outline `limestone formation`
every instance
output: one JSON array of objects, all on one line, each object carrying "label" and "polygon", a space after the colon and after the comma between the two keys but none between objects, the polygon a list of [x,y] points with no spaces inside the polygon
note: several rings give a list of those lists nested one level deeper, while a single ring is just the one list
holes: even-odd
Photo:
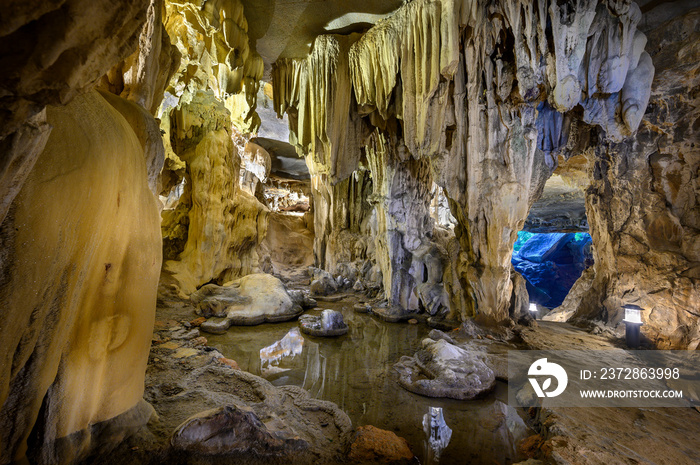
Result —
[{"label": "limestone formation", "polygon": [[[453,294],[453,303],[462,318],[472,315],[494,322],[507,320],[512,291],[510,257],[517,230],[522,229],[529,208],[541,193],[545,182],[555,168],[559,153],[567,156],[578,140],[569,136],[570,128],[585,124],[600,126],[606,140],[619,141],[636,131],[648,98],[654,68],[644,48],[645,36],[635,28],[641,17],[638,5],[628,2],[610,5],[587,0],[571,10],[568,4],[503,1],[499,3],[423,0],[410,2],[368,31],[350,47],[348,66],[355,100],[343,120],[354,122],[338,133],[326,105],[315,107],[316,102],[327,102],[328,90],[345,89],[345,57],[336,37],[318,38],[307,61],[279,61],[273,71],[276,111],[290,115],[291,139],[300,151],[332,176],[314,183],[317,193],[337,188],[337,182],[361,167],[352,151],[339,170],[333,149],[355,139],[345,131],[356,128],[359,141],[366,137],[367,125],[375,130],[365,149],[375,194],[383,182],[395,183],[400,192],[422,192],[415,186],[425,184],[429,193],[433,183],[421,181],[428,172],[445,193],[457,222],[455,231],[462,250],[454,268],[438,280],[457,278],[464,290]],[[414,286],[405,275],[414,255],[411,237],[401,237],[411,258],[392,245],[377,248],[377,259],[382,269],[387,297],[405,308],[416,308]],[[421,224],[431,199],[429,194],[405,201],[403,223]],[[316,210],[317,237],[329,236],[320,226],[339,209],[327,201]],[[392,159],[372,162],[379,140],[387,141],[397,155]],[[409,162],[427,167],[413,171],[406,179],[393,180],[395,166]],[[380,201],[376,207],[379,229],[376,237],[383,237]],[[317,264],[329,267],[317,251]],[[311,89],[319,94],[308,93],[309,83],[321,83]],[[399,260],[404,266],[388,265],[392,260]],[[430,226],[419,231],[430,237]],[[386,231],[396,230],[392,222]]]},{"label": "limestone formation", "polygon": [[696,44],[700,37],[696,28],[700,13],[696,10],[651,32],[649,42],[654,44],[649,51],[657,71],[651,90],[651,99],[636,139],[617,143],[601,143],[596,146],[589,175],[591,187],[587,190],[586,205],[594,247],[595,270],[593,276],[582,277],[569,297],[551,318],[599,319],[615,327],[624,317],[623,304],[635,304],[642,307],[643,333],[662,348],[681,347],[696,348],[700,342],[698,319],[700,312],[700,253],[697,186],[700,141],[697,122],[699,116],[698,69],[700,57]]},{"label": "limestone formation", "polygon": [[167,253],[165,267],[178,281],[183,292],[190,294],[200,286],[213,280],[220,284],[256,271],[258,267],[257,246],[265,236],[267,209],[253,197],[240,189],[238,183],[240,160],[232,146],[230,113],[221,101],[216,99],[210,92],[198,92],[189,103],[173,110],[169,121],[173,132],[171,139],[177,158],[185,163],[185,187],[177,208],[164,212],[163,227]]},{"label": "limestone formation", "polygon": [[406,389],[421,395],[432,397],[445,397],[461,400],[471,399],[493,388],[495,377],[493,372],[480,357],[442,339],[434,340],[427,338],[422,341],[422,349],[418,351],[414,357],[403,356],[395,366],[399,374],[399,384]]},{"label": "limestone formation", "polygon": [[[0,231],[3,247],[0,263],[2,313],[0,321],[3,332],[0,368],[0,447],[3,464],[21,459],[28,450],[37,463],[64,463],[86,455],[91,449],[92,426],[115,420],[131,427],[144,424],[152,412],[141,405],[145,370],[155,308],[156,290],[161,264],[159,221],[155,198],[148,186],[143,146],[128,120],[96,91],[76,97],[66,107],[47,107],[47,121],[54,127],[36,165],[12,205]],[[107,436],[100,447],[109,448]]]},{"label": "limestone formation", "polygon": [[146,19],[147,5],[144,0],[129,0],[119,3],[105,1],[71,0],[56,2],[23,2],[12,0],[0,22],[0,68],[5,70],[0,77],[0,86],[3,90],[3,98],[0,113],[0,137],[4,138],[21,127],[27,119],[40,112],[48,104],[57,105],[66,104],[77,95],[91,89],[98,80],[119,60],[132,53],[137,46],[139,33]]},{"label": "limestone formation", "polygon": [[222,286],[211,284],[204,286],[191,295],[191,301],[197,308],[197,313],[207,317],[216,316],[224,319],[220,321],[208,321],[202,324],[202,330],[213,333],[222,333],[232,325],[254,325],[266,322],[274,322],[285,321],[298,317],[303,311],[302,305],[307,308],[313,305],[311,301],[304,298],[303,294],[290,295],[280,280],[268,274],[250,274],[238,280]]},{"label": "limestone formation", "polygon": [[118,4],[106,1],[70,0],[55,2],[27,2],[13,0],[3,7],[4,12],[0,18],[0,84],[2,98],[0,104],[0,143],[2,150],[0,156],[0,222],[4,219],[10,205],[28,176],[45,144],[50,130],[43,112],[47,104],[64,105],[76,96],[91,89],[96,81],[119,60],[132,53],[138,43],[138,34],[146,18],[146,6],[143,0],[131,0]]},{"label": "limestone formation", "polygon": [[166,1],[164,23],[168,34],[182,56],[179,68],[170,84],[168,92],[185,103],[189,103],[198,91],[210,90],[218,100],[222,101],[230,112],[234,125],[243,132],[254,132],[259,125],[259,118],[255,112],[255,102],[263,69],[262,59],[250,48],[247,32],[248,27],[242,4],[238,0],[220,1],[191,0],[193,1]]},{"label": "limestone formation", "polygon": [[261,60],[250,47],[242,4],[236,0],[217,2],[196,0],[179,2],[166,1],[163,21],[168,35],[181,56],[179,67],[168,84],[165,98],[159,112],[165,143],[165,160],[161,193],[168,199],[179,189],[180,194],[163,213],[165,269],[172,273],[184,294],[190,294],[204,284],[213,281],[220,284],[259,270],[259,261],[256,249],[265,236],[268,210],[256,199],[252,184],[246,182],[249,192],[239,187],[239,175],[242,167],[244,180],[254,175],[264,178],[266,161],[245,159],[241,164],[241,153],[245,158],[246,135],[259,127],[259,118],[255,111],[255,102],[263,67]]},{"label": "limestone formation", "polygon": [[102,79],[101,87],[113,93],[138,104],[153,115],[157,114],[172,76],[178,68],[180,63],[180,52],[171,44],[169,36],[163,24],[162,13],[165,8],[164,0],[151,0],[147,12],[147,18],[139,37],[138,49],[132,54],[109,71]]}]

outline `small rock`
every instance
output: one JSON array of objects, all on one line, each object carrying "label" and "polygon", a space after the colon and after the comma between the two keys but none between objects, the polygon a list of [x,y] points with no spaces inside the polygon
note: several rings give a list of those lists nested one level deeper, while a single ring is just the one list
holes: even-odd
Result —
[{"label": "small rock", "polygon": [[357,291],[358,292],[364,291],[365,288],[360,279],[357,279],[354,285],[353,286],[353,290]]},{"label": "small rock", "polygon": [[347,333],[349,328],[345,323],[343,319],[342,313],[334,310],[325,309],[320,316],[304,315],[299,318],[299,323],[301,331],[306,334],[314,336],[326,337],[339,336]]},{"label": "small rock", "polygon": [[416,319],[409,319],[408,322],[409,324],[414,325],[418,324],[418,320]]},{"label": "small rock", "polygon": [[191,348],[181,348],[176,351],[172,356],[177,359],[181,359],[191,357],[196,355],[200,352],[198,350]]},{"label": "small rock", "polygon": [[331,274],[323,270],[314,268],[313,275],[314,278],[311,283],[310,288],[311,293],[318,296],[323,296],[332,294],[338,291],[338,284]]},{"label": "small rock", "polygon": [[369,313],[371,310],[371,306],[370,306],[366,304],[357,304],[353,306],[353,310],[358,313]]},{"label": "small rock", "polygon": [[208,341],[205,336],[199,336],[191,341],[194,347],[205,345],[209,342]]},{"label": "small rock", "polygon": [[159,345],[158,348],[168,349],[173,350],[177,349],[181,347],[182,343],[177,342],[173,341],[171,341]]},{"label": "small rock", "polygon": [[196,328],[190,331],[187,331],[184,329],[177,331],[173,333],[172,334],[173,339],[188,340],[190,340],[200,336],[200,334],[199,329]]},{"label": "small rock", "polygon": [[198,327],[207,320],[205,317],[199,317],[189,322],[191,326],[196,327]]},{"label": "small rock", "polygon": [[390,431],[383,430],[370,425],[358,427],[350,450],[349,457],[354,460],[372,462],[390,462],[413,459],[414,455],[411,451],[407,441]]},{"label": "small rock", "polygon": [[160,330],[164,330],[169,328],[177,324],[177,322],[173,320],[156,320],[154,324],[154,328],[156,331]]},{"label": "small rock", "polygon": [[455,344],[453,338],[442,331],[441,331],[437,329],[432,329],[428,335],[428,337],[436,341],[441,339],[451,344]]},{"label": "small rock", "polygon": [[535,457],[544,443],[544,439],[541,435],[537,434],[528,437],[521,441],[518,446],[518,450],[520,454],[526,457],[531,458]]},{"label": "small rock", "polygon": [[232,323],[230,319],[225,318],[223,319],[213,320],[208,320],[201,324],[200,329],[208,333],[215,334],[224,334],[231,327]]},{"label": "small rock", "polygon": [[218,362],[229,366],[237,370],[241,370],[239,366],[235,360],[223,357],[218,359]]}]

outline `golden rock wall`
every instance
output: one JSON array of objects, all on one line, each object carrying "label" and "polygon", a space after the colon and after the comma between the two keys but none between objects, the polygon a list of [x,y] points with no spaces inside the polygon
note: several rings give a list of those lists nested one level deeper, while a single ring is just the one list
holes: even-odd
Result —
[{"label": "golden rock wall", "polygon": [[15,200],[1,228],[3,249],[0,264],[0,304],[3,309],[0,319],[4,334],[0,344],[0,446],[3,464],[24,456],[28,437],[34,428],[40,440],[30,450],[41,464],[69,460],[90,449],[89,427],[135,409],[140,411],[145,369],[154,320],[156,291],[161,262],[161,243],[156,199],[148,187],[143,147],[130,123],[96,91],[77,97],[66,107],[48,107],[47,119],[54,129],[35,166]]}]

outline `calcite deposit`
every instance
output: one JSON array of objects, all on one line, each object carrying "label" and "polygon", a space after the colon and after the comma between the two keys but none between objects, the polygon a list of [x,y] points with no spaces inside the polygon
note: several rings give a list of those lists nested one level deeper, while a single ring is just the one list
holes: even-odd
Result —
[{"label": "calcite deposit", "polygon": [[586,192],[586,208],[593,238],[595,266],[594,273],[577,284],[570,298],[558,309],[557,314],[580,320],[601,319],[617,326],[624,317],[623,304],[636,304],[643,308],[644,333],[662,347],[697,347],[700,342],[698,315],[700,311],[700,278],[698,265],[700,261],[698,177],[699,157],[698,122],[700,103],[698,92],[698,69],[700,57],[697,46],[699,13],[694,11],[650,32],[651,47],[647,47],[657,70],[651,90],[651,100],[635,140],[599,144],[591,158],[588,174],[590,186]]},{"label": "calcite deposit", "polygon": [[[178,68],[168,85],[165,99],[160,110],[161,128],[165,136],[165,164],[163,172],[162,195],[169,196],[184,183],[180,197],[163,212],[163,226],[165,267],[177,280],[182,291],[188,295],[211,280],[221,284],[259,270],[256,249],[265,236],[268,210],[247,190],[238,184],[241,167],[250,175],[242,174],[244,179],[257,175],[258,179],[265,177],[254,162],[246,157],[245,141],[241,141],[240,134],[255,130],[259,125],[255,102],[262,71],[262,61],[250,48],[247,33],[247,24],[242,4],[237,1],[219,2],[199,2],[166,2],[163,21],[167,32],[181,57]],[[244,155],[243,166],[239,153]]]},{"label": "calcite deposit", "polygon": [[[430,246],[431,226],[427,213],[433,181],[443,188],[457,222],[455,232],[462,250],[450,273],[459,279],[462,290],[452,293],[453,313],[461,317],[474,316],[493,323],[508,320],[512,290],[510,257],[517,230],[522,229],[529,208],[540,194],[561,153],[566,157],[578,141],[570,135],[572,126],[587,124],[602,128],[604,140],[619,141],[636,131],[648,99],[654,68],[644,46],[646,38],[636,27],[642,15],[637,4],[625,2],[609,6],[595,1],[582,2],[572,9],[567,3],[476,2],[421,0],[410,2],[355,41],[346,55],[344,38],[319,36],[307,60],[280,60],[273,69],[276,111],[290,115],[290,138],[300,154],[311,157],[315,171],[329,173],[313,182],[318,193],[333,189],[352,172],[370,171],[373,188],[375,258],[383,271],[386,296],[391,303],[409,309],[420,307],[413,289],[425,279],[419,249]],[[316,210],[317,262],[329,266],[319,250],[329,234],[319,227],[335,214],[338,205],[326,201]],[[324,103],[330,94],[342,100],[351,84],[354,99],[340,122]],[[355,148],[338,167],[336,150],[364,140],[364,159]],[[392,207],[392,196],[401,200],[400,208]]]},{"label": "calcite deposit", "polygon": [[[128,120],[97,91],[77,97],[66,107],[48,107],[47,120],[54,127],[42,153],[10,209],[1,229],[3,252],[0,264],[2,313],[0,323],[4,331],[0,364],[0,443],[3,464],[30,452],[39,463],[63,463],[85,455],[94,447],[89,426],[129,413],[124,421],[137,426],[146,422],[152,411],[141,406],[145,368],[155,310],[156,289],[161,265],[161,243],[155,195],[148,188],[144,149]],[[111,438],[102,437],[104,447]],[[39,433],[30,438],[32,430]]]}]

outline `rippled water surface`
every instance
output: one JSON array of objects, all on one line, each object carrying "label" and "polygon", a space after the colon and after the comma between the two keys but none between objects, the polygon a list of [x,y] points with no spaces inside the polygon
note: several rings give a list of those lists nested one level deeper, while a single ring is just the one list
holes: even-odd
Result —
[{"label": "rippled water surface", "polygon": [[422,421],[430,406],[443,408],[446,423],[453,431],[449,445],[442,453],[439,464],[506,463],[517,461],[515,441],[533,432],[523,430],[515,411],[506,407],[507,391],[505,384],[499,382],[494,392],[485,398],[477,401],[461,401],[423,397],[409,392],[398,385],[393,365],[401,356],[414,354],[430,330],[425,324],[387,323],[365,314],[357,314],[351,309],[355,302],[349,301],[333,303],[319,302],[319,307],[307,313],[319,314],[324,307],[341,311],[350,329],[347,335],[335,338],[318,338],[301,335],[296,321],[247,327],[233,327],[224,335],[208,335],[209,344],[237,362],[241,368],[267,379],[276,385],[298,385],[309,391],[312,396],[337,403],[349,416],[355,427],[368,424],[391,431],[407,439],[413,451],[423,463],[437,463],[429,456]]}]

